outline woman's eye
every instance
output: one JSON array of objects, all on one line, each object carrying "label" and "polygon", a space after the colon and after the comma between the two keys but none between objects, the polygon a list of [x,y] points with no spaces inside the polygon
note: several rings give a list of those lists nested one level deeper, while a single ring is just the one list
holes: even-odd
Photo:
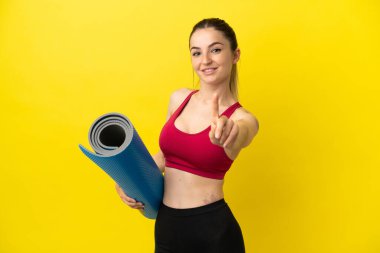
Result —
[{"label": "woman's eye", "polygon": [[221,51],[221,49],[219,48],[215,48],[211,50],[213,51],[211,52],[217,53]]},{"label": "woman's eye", "polygon": [[200,52],[195,52],[191,54],[194,56],[196,56],[200,55]]}]

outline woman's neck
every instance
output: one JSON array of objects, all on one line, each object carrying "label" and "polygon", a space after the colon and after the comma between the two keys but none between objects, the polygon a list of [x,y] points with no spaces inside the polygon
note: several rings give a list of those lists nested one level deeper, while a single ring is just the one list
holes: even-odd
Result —
[{"label": "woman's neck", "polygon": [[207,84],[202,84],[201,82],[199,91],[195,94],[199,101],[206,103],[210,103],[215,93],[216,95],[217,93],[218,97],[219,105],[223,105],[227,106],[235,102],[237,102],[236,101],[233,96],[233,95],[229,89],[228,84],[213,85]]}]

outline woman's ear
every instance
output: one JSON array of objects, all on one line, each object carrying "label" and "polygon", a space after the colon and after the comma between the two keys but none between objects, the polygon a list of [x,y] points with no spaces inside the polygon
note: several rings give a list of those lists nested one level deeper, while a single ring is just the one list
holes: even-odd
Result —
[{"label": "woman's ear", "polygon": [[240,57],[240,50],[241,49],[237,48],[234,53],[233,62],[233,64],[235,64],[239,61]]}]

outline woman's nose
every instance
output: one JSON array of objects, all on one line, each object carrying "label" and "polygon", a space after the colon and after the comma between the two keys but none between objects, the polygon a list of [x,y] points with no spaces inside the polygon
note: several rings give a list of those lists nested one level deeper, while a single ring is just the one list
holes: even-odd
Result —
[{"label": "woman's nose", "polygon": [[204,53],[202,59],[202,63],[204,64],[208,64],[212,61],[211,60],[209,53]]}]

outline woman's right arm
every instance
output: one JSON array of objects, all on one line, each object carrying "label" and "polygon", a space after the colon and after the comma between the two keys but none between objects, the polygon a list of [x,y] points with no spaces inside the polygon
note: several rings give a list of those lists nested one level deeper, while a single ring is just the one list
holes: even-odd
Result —
[{"label": "woman's right arm", "polygon": [[160,148],[159,151],[154,155],[152,157],[155,162],[162,173],[164,172],[165,168],[165,158],[163,153]]},{"label": "woman's right arm", "polygon": [[[170,98],[167,115],[166,120],[167,121],[175,110],[184,99],[191,91],[191,90],[184,88],[173,92]],[[125,193],[122,189],[117,183],[115,187],[118,194],[124,203],[131,207],[132,208],[137,209],[141,211],[144,210],[144,205],[140,202],[138,202],[134,199],[125,194]],[[152,156],[153,159],[162,173],[164,172],[165,168],[165,158],[163,153],[160,149],[156,154]]]}]

